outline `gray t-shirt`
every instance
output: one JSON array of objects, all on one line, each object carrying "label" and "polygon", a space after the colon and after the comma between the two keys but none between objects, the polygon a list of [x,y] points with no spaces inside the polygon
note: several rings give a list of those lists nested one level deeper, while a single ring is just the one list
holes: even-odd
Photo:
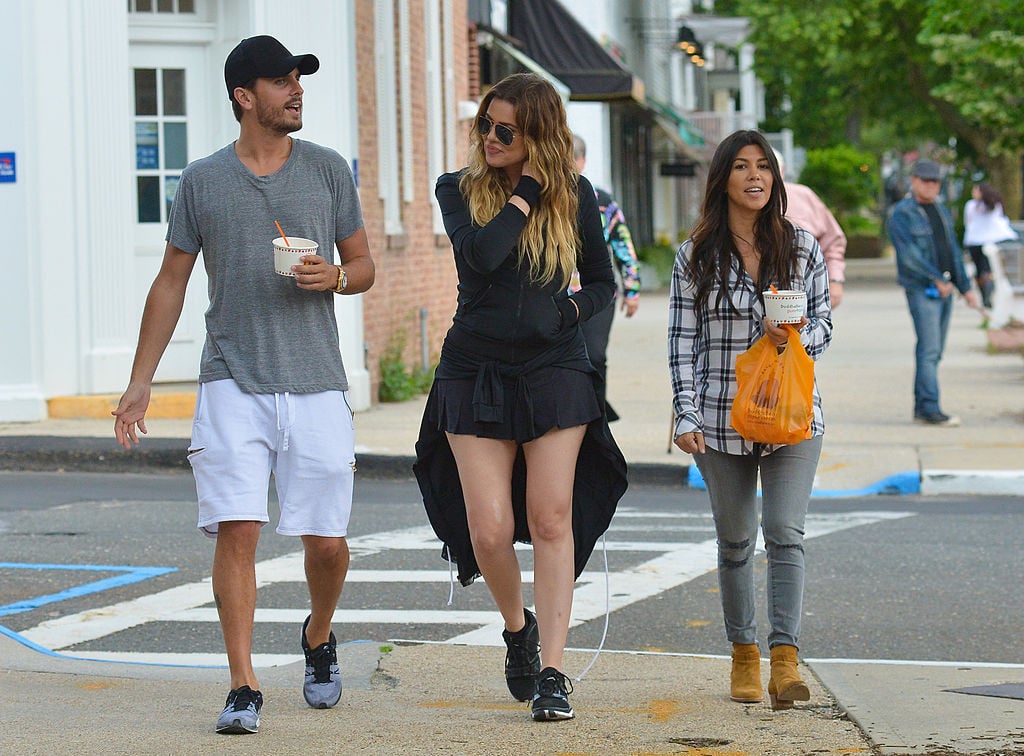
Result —
[{"label": "gray t-shirt", "polygon": [[336,259],[335,241],[346,239],[363,226],[358,195],[348,163],[336,151],[294,138],[288,161],[274,174],[256,177],[236,156],[233,143],[189,165],[183,172],[171,211],[166,241],[186,252],[198,255],[201,249],[208,278],[209,307],[205,313],[207,334],[200,367],[200,383],[232,377],[244,391],[252,393],[307,393],[348,389],[334,314],[334,293],[305,291],[297,288],[295,279],[275,273],[272,240],[278,236],[274,221],[278,221],[287,235],[318,241],[320,254],[331,263]]}]

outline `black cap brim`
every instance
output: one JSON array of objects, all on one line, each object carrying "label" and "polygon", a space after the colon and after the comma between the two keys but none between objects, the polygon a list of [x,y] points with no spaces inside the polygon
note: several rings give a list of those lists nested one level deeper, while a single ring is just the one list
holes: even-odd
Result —
[{"label": "black cap brim", "polygon": [[317,72],[320,65],[318,58],[314,54],[294,55],[287,64],[282,62],[282,70],[274,70],[265,74],[261,74],[261,77],[269,77],[282,76],[289,73],[293,70],[298,69],[301,75],[309,75]]}]

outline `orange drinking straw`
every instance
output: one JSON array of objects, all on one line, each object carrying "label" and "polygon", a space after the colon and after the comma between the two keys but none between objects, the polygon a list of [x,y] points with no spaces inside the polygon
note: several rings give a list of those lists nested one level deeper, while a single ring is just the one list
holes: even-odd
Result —
[{"label": "orange drinking straw", "polygon": [[287,247],[290,247],[290,244],[282,228],[277,220],[274,221],[276,227],[285,243]]},{"label": "orange drinking straw", "polygon": [[[772,292],[778,294],[778,291],[774,284],[770,284],[770,288]],[[280,231],[280,227],[278,227],[279,229]],[[282,231],[282,235],[283,237],[283,233]],[[287,244],[287,239],[286,242]]]}]

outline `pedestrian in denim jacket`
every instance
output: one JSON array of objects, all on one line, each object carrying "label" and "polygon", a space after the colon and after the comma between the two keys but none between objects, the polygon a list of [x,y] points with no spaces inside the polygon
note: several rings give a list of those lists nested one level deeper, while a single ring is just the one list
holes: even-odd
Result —
[{"label": "pedestrian in denim jacket", "polygon": [[954,232],[951,214],[938,198],[941,186],[941,170],[935,162],[924,159],[918,161],[911,172],[911,193],[892,208],[888,228],[896,253],[899,284],[904,287],[916,335],[914,394],[914,420],[925,424],[952,426],[959,425],[959,419],[942,412],[938,380],[938,365],[942,357],[952,312],[954,292],[960,291],[969,307],[977,307],[977,299],[965,270],[962,252]]}]

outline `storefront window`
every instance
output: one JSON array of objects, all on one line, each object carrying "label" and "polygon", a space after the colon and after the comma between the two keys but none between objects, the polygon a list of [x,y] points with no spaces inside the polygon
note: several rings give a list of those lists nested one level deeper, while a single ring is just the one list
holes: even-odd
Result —
[{"label": "storefront window", "polygon": [[185,69],[169,69],[140,68],[134,70],[135,134],[135,165],[137,192],[137,222],[142,223],[164,223],[177,186],[181,170],[186,166],[188,158]]}]

